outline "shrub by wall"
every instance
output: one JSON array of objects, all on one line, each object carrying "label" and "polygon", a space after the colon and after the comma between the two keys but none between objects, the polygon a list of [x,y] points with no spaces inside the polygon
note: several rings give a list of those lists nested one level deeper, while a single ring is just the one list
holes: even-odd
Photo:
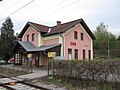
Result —
[{"label": "shrub by wall", "polygon": [[[105,82],[112,83],[120,82],[120,60],[104,60],[88,61],[73,60],[59,61],[55,60],[54,63],[54,72],[55,76],[60,78],[63,79],[68,82],[72,82],[73,79],[75,85],[80,85],[80,83],[87,83],[87,85],[89,84],[93,84],[93,82],[93,81],[99,83],[97,84],[102,83],[107,83]],[[90,83],[91,81],[92,83]]]}]

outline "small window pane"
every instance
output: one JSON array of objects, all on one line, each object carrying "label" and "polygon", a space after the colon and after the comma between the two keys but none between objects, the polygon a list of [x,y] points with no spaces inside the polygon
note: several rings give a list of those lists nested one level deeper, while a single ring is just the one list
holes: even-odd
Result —
[{"label": "small window pane", "polygon": [[81,35],[81,40],[84,40],[84,36],[82,32]]},{"label": "small window pane", "polygon": [[27,41],[29,41],[29,35],[27,35]]},{"label": "small window pane", "polygon": [[33,32],[32,37],[32,41],[34,41],[34,38],[35,34]]},{"label": "small window pane", "polygon": [[91,50],[88,50],[88,55],[90,61],[91,59]]},{"label": "small window pane", "polygon": [[74,31],[74,39],[77,39],[77,31]]},{"label": "small window pane", "polygon": [[83,50],[83,61],[85,58],[85,50]]},{"label": "small window pane", "polygon": [[78,59],[78,49],[75,49],[74,54],[75,52],[75,59]]}]

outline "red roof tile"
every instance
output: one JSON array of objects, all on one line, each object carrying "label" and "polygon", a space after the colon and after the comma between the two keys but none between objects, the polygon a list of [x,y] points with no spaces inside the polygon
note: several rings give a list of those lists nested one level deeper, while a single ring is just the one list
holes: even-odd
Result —
[{"label": "red roof tile", "polygon": [[95,37],[89,28],[86,24],[83,19],[80,19],[76,20],[69,22],[61,24],[61,22],[59,21],[57,21],[57,25],[52,27],[47,26],[35,23],[31,22],[28,22],[25,26],[21,32],[19,36],[21,39],[22,36],[25,32],[29,26],[31,26],[37,30],[37,31],[44,32],[44,36],[46,36],[56,34],[62,33],[66,31],[72,27],[73,27],[77,24],[79,23],[83,26],[86,31],[90,36],[92,39],[95,39]]},{"label": "red roof tile", "polygon": [[49,27],[44,25],[39,24],[31,22],[27,22],[38,30],[38,31],[45,32],[47,33],[49,29]]},{"label": "red roof tile", "polygon": [[64,32],[73,26],[77,23],[78,23],[79,20],[82,20],[80,19],[73,21],[61,24],[51,27],[51,31],[48,33],[44,35],[49,35],[53,34],[60,33]]}]

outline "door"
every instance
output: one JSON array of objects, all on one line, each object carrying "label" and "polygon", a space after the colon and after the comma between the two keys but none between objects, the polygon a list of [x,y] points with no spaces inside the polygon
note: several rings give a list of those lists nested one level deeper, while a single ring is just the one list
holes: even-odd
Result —
[{"label": "door", "polygon": [[68,60],[72,60],[72,49],[68,48]]}]

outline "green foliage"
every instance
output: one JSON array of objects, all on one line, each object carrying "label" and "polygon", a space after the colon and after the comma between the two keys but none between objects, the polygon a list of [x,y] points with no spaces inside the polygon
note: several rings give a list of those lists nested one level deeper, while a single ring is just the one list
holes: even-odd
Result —
[{"label": "green foliage", "polygon": [[[117,81],[119,77],[120,79],[120,72],[119,74],[120,70],[119,68],[120,66],[120,59],[112,60],[103,60],[105,59],[101,60],[87,61],[82,61],[78,60],[74,61],[75,60],[71,61],[56,61],[54,66],[55,72],[56,77],[63,80],[68,83],[71,83],[73,86],[78,87],[86,88],[90,87],[103,88],[99,90],[113,90],[110,88],[115,88],[115,85],[110,83],[118,82]],[[110,89],[105,89],[108,88]]]},{"label": "green foliage", "polygon": [[[106,59],[108,55],[108,44],[109,46],[110,54],[110,58],[116,58],[120,57],[120,50],[119,52],[120,46],[120,41],[119,43],[120,39],[119,40],[120,36],[117,38],[116,36],[109,32],[108,27],[107,29],[107,25],[106,27],[103,22],[101,23],[97,26],[95,31],[94,32],[95,37],[96,35],[96,40],[94,40],[94,54],[95,58],[101,58]],[[108,43],[109,40],[109,45]]]},{"label": "green foliage", "polygon": [[10,18],[8,17],[2,25],[2,27],[0,29],[1,33],[0,38],[0,57],[4,57],[4,59],[8,60],[9,58],[9,53],[11,49],[13,46],[12,42],[16,39],[15,38],[13,27],[13,24]]},{"label": "green foliage", "polygon": [[13,37],[14,35],[14,30],[11,28],[13,28],[13,24],[10,18],[8,17],[4,23],[2,24],[1,31],[1,37],[4,37],[2,38],[7,37]]},{"label": "green foliage", "polygon": [[73,88],[75,87],[71,84],[64,81],[61,81],[63,80],[58,78],[52,77],[53,78],[49,77],[48,78],[47,83],[52,84],[59,86],[63,86],[68,89],[70,89],[74,90],[71,88]]},{"label": "green foliage", "polygon": [[63,80],[52,77],[48,77],[48,82],[58,85],[59,85],[63,82],[61,81]]}]

